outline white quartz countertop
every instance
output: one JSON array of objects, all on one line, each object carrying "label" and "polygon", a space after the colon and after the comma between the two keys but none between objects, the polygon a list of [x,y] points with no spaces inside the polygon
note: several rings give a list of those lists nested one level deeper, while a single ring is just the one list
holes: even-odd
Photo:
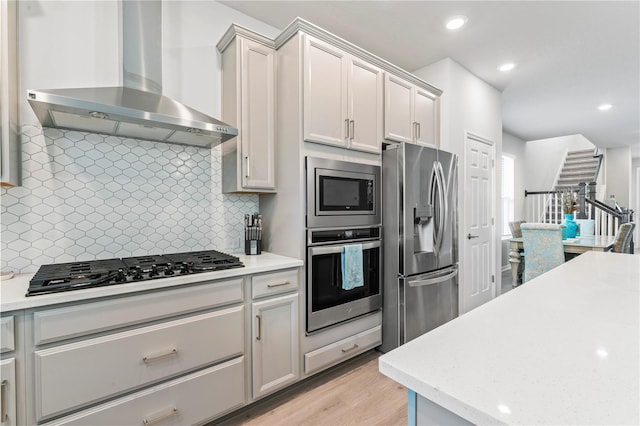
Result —
[{"label": "white quartz countertop", "polygon": [[240,254],[235,254],[245,266],[243,267],[211,272],[165,278],[71,291],[25,297],[30,280],[35,273],[19,274],[9,280],[1,280],[0,285],[0,312],[3,312],[40,307],[69,302],[84,301],[96,298],[121,295],[137,292],[178,286],[182,285],[254,274],[302,266],[304,261],[264,252],[260,255],[251,256]]},{"label": "white quartz countertop", "polygon": [[426,398],[475,424],[568,425],[587,425],[640,424],[640,255],[588,252],[380,357],[379,368],[382,373]]}]

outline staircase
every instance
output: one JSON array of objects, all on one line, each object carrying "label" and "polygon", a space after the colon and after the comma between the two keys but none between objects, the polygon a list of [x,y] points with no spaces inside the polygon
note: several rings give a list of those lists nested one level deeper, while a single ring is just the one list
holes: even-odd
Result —
[{"label": "staircase", "polygon": [[557,191],[574,190],[578,190],[578,184],[582,182],[588,183],[596,181],[601,161],[602,156],[598,155],[594,156],[594,151],[591,149],[572,151],[568,152],[562,169],[559,176],[557,183],[554,189]]},{"label": "staircase", "polygon": [[596,181],[600,166],[602,157],[601,155],[594,155],[594,150],[590,149],[569,151],[566,156],[556,184],[554,190],[556,194],[551,195],[547,203],[547,208],[545,214],[545,221],[551,223],[561,223],[564,217],[561,204],[561,193],[566,191],[577,192],[579,188],[579,183],[590,183]]}]

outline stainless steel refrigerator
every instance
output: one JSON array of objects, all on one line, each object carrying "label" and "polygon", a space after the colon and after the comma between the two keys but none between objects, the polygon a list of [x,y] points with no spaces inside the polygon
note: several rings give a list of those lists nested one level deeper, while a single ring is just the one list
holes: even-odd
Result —
[{"label": "stainless steel refrigerator", "polygon": [[458,316],[457,177],[457,155],[443,151],[411,144],[390,145],[383,153],[382,184],[384,267],[383,302],[383,342],[379,350],[387,352],[429,331]]}]

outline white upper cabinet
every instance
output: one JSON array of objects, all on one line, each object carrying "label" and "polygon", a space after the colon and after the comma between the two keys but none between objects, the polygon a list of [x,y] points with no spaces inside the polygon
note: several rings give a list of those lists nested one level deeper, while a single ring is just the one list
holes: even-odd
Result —
[{"label": "white upper cabinet", "polygon": [[[223,78],[223,90],[222,121],[238,127],[239,133],[236,138],[224,143],[222,148],[223,192],[275,192],[275,49],[266,43],[263,38],[252,39],[250,34],[243,35],[235,34],[222,48]],[[227,34],[217,47],[227,40]],[[230,31],[238,29],[232,26]]]},{"label": "white upper cabinet", "polygon": [[377,153],[381,152],[382,130],[382,82],[383,74],[380,69],[312,36],[304,35],[304,99],[303,110],[304,122],[303,127],[305,140],[357,150]]},{"label": "white upper cabinet", "polygon": [[439,96],[392,74],[385,73],[385,105],[384,136],[386,140],[421,144],[435,147],[439,147],[439,106],[438,102]]}]

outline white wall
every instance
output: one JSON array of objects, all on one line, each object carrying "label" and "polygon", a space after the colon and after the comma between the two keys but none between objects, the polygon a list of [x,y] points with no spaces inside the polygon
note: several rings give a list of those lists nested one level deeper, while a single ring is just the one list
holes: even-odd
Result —
[{"label": "white wall", "polygon": [[[121,36],[119,27],[120,11],[119,2],[114,0],[94,1],[19,1],[19,49],[21,94],[30,89],[46,89],[80,87],[118,86],[122,84]],[[273,38],[282,31],[214,1],[186,1],[163,1],[163,93],[212,117],[221,117],[221,59],[216,47],[217,42],[233,22]],[[21,121],[24,125],[38,123],[24,96],[21,103]]]},{"label": "white wall", "polygon": [[606,188],[605,199],[609,199],[610,195],[614,195],[618,204],[623,207],[630,207],[631,193],[632,169],[631,149],[628,147],[623,147],[619,148],[607,148],[605,155],[605,170]]},{"label": "white wall", "polygon": [[532,191],[539,191],[552,190],[555,180],[564,161],[565,156],[568,151],[587,149],[594,149],[595,147],[591,142],[582,135],[577,134],[575,135],[565,136],[531,141],[527,141],[525,148],[525,156],[527,159],[525,170],[525,189]]},{"label": "white wall", "polygon": [[[464,224],[465,199],[463,175],[465,140],[465,133],[469,132],[494,142],[496,159],[500,158],[502,151],[502,101],[500,92],[468,71],[449,57],[412,73],[442,90],[441,107],[441,148],[459,155],[459,187],[458,202],[459,206],[460,264],[460,281],[461,285],[468,281],[465,276],[465,259],[462,253],[465,241],[462,236],[467,234]],[[500,277],[501,251],[500,236],[496,226],[494,250],[494,259],[496,275],[496,289],[501,289]],[[496,225],[500,222],[498,203],[500,199],[500,169],[496,166],[495,181],[496,204],[494,208]],[[465,311],[465,307],[461,305],[461,313]]]}]

